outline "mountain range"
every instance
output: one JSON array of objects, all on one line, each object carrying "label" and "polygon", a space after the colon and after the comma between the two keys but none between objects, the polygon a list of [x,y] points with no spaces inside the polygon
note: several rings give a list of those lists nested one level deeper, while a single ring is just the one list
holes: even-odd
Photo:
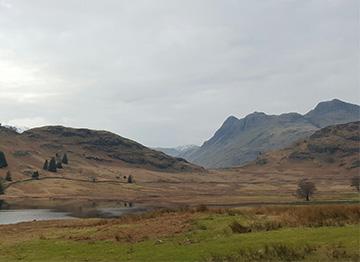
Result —
[{"label": "mountain range", "polygon": [[187,152],[182,152],[182,157],[193,163],[209,168],[222,168],[242,165],[256,159],[260,153],[271,150],[283,148],[290,145],[294,142],[309,136],[319,129],[330,125],[341,124],[360,120],[360,106],[344,102],[337,99],[333,100],[319,103],[314,109],[303,115],[296,113],[287,113],[279,115],[270,115],[260,112],[254,112],[241,119],[232,116],[228,117],[221,127],[217,130],[213,137],[208,140],[200,147]]},{"label": "mountain range", "polygon": [[200,146],[194,145],[187,145],[183,146],[179,146],[174,148],[158,147],[154,148],[154,150],[157,150],[163,152],[168,155],[175,157],[187,158],[189,156],[194,152],[200,148]]}]

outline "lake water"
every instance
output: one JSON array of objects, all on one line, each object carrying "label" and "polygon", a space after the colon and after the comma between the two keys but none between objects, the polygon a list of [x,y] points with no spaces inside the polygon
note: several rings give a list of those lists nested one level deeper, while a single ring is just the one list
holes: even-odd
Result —
[{"label": "lake water", "polygon": [[0,205],[0,224],[16,224],[16,223],[33,221],[66,219],[87,218],[116,218],[126,214],[145,212],[147,209],[140,206],[136,206],[132,203],[112,202],[101,202],[87,201],[83,202],[65,201],[50,201],[37,203],[32,201],[31,205],[22,203],[10,203],[2,202]]},{"label": "lake water", "polygon": [[62,219],[66,219],[75,218],[73,217],[67,213],[63,212],[53,212],[52,210],[46,209],[26,209],[22,210],[0,210],[0,224],[14,224],[22,222],[46,220]]}]

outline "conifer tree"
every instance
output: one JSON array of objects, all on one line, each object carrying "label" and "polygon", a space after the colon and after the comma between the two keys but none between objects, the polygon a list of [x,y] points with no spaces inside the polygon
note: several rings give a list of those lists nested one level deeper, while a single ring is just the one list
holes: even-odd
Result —
[{"label": "conifer tree", "polygon": [[46,160],[43,166],[43,170],[48,170],[49,166],[48,160]]},{"label": "conifer tree", "polygon": [[52,157],[49,163],[48,170],[48,171],[53,172],[57,172],[57,166],[56,161],[54,157]]},{"label": "conifer tree", "polygon": [[63,164],[68,164],[68,158],[66,152],[63,156],[62,161]]},{"label": "conifer tree", "polygon": [[6,167],[8,166],[4,152],[0,151],[0,168]]},{"label": "conifer tree", "polygon": [[132,175],[129,175],[128,178],[127,182],[130,183],[134,183],[134,180]]}]

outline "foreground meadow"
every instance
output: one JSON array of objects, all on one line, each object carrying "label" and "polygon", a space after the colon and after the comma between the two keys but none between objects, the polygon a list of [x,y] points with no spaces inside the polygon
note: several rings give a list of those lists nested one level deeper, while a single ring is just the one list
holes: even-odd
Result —
[{"label": "foreground meadow", "polygon": [[138,215],[131,215],[116,219],[92,219],[34,222],[0,226],[0,261],[265,261],[356,261],[360,260],[359,247],[359,236],[360,205],[320,205],[318,206],[286,206],[238,209],[208,209],[204,206],[192,209],[186,208],[178,210],[160,210]]}]

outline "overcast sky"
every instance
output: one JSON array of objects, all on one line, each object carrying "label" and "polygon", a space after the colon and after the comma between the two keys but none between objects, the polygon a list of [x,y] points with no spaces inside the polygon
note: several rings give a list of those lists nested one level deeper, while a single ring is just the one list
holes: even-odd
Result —
[{"label": "overcast sky", "polygon": [[359,0],[353,0],[185,0],[60,0],[0,0],[0,122],[14,125],[31,127],[52,124],[110,130],[149,146],[173,146],[187,144],[201,144],[208,139],[230,114],[240,118],[254,111],[263,111],[270,114],[294,111],[306,113],[320,101],[336,98],[359,104]]}]

